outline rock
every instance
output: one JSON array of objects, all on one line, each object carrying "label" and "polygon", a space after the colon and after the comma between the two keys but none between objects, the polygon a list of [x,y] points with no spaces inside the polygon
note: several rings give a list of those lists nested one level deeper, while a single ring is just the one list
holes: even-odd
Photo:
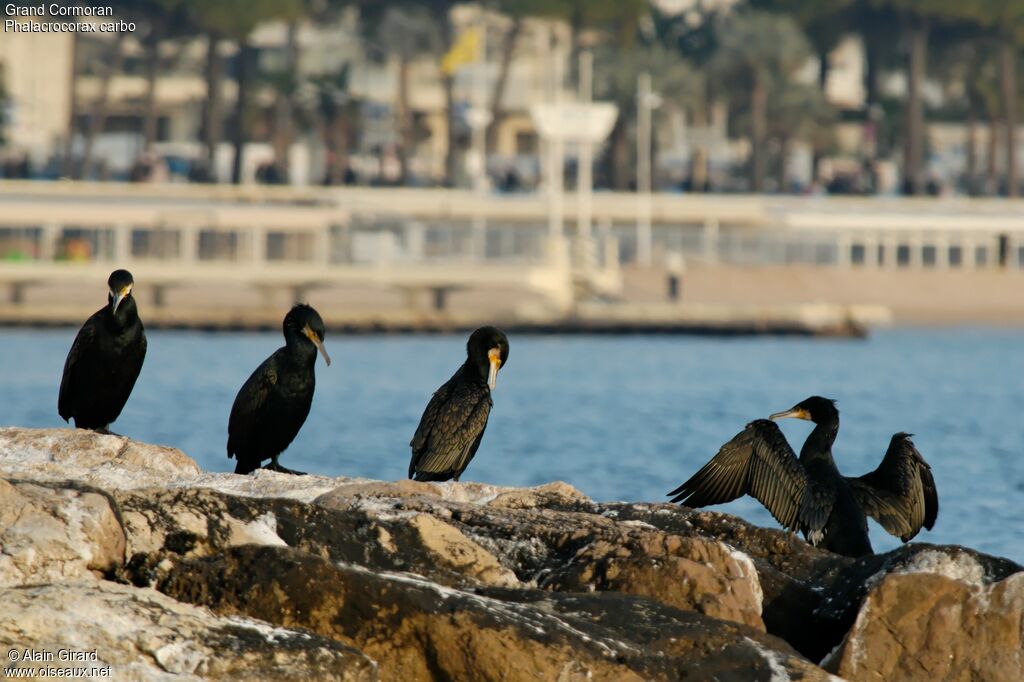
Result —
[{"label": "rock", "polygon": [[107,494],[82,486],[46,484],[0,479],[0,587],[89,576],[111,572],[124,562],[125,535]]},{"label": "rock", "polygon": [[380,498],[397,498],[417,496],[423,496],[435,498],[442,498],[442,492],[438,484],[411,480],[400,480],[392,482],[386,482],[380,481],[342,484],[335,487],[316,500],[333,500],[334,506],[344,506],[346,500],[350,500],[352,504],[358,506],[358,501],[367,499]]},{"label": "rock", "polygon": [[574,507],[593,507],[592,502],[581,491],[566,483],[558,481],[532,488],[516,489],[498,494],[494,499],[487,503],[487,506],[497,508],[520,509],[544,507],[557,507],[561,508]]},{"label": "rock", "polygon": [[897,569],[875,578],[874,585],[861,605],[855,623],[839,648],[824,662],[825,666],[850,680],[999,680],[1014,681],[1024,679],[1024,572],[1017,572],[995,581],[989,581],[984,566],[968,553],[928,549],[917,553]]},{"label": "rock", "polygon": [[[247,618],[213,616],[207,610],[179,602],[154,590],[134,588],[103,581],[89,581],[0,589],[0,649],[5,670],[16,668],[64,667],[84,667],[92,670],[73,677],[111,677],[122,680],[178,679],[183,680],[334,680],[350,682],[367,682],[377,679],[376,664],[360,652],[335,641],[309,633],[279,628]],[[54,661],[13,661],[12,650],[23,660],[25,650],[54,653]],[[66,662],[55,656],[59,650],[77,651],[94,660]]]},{"label": "rock", "polygon": [[215,557],[181,559],[159,580],[159,590],[178,599],[208,606],[221,614],[245,614],[286,627],[302,627],[361,649],[379,663],[382,680],[450,679],[499,680],[558,679],[692,679],[750,680],[781,673],[808,680],[827,680],[827,674],[797,655],[782,641],[748,627],[674,609],[647,599],[624,595],[552,593],[534,589],[483,588],[471,591],[449,588],[412,574],[373,571],[353,564],[338,564],[289,548],[251,545],[231,548]]},{"label": "rock", "polygon": [[680,537],[659,532],[635,531],[631,530],[616,538],[598,540],[580,549],[567,566],[555,570],[545,584],[547,588],[566,591],[612,591],[646,596],[669,605],[766,630],[761,616],[762,596],[757,572],[752,561],[744,555],[715,540]]},{"label": "rock", "polygon": [[314,501],[328,507],[364,506],[359,503],[372,499],[407,499],[411,497],[422,497],[442,500],[446,502],[474,504],[498,508],[535,508],[539,507],[578,508],[593,508],[592,501],[575,488],[563,482],[554,482],[531,488],[508,488],[472,482],[463,483],[445,482],[441,483],[400,480],[392,482],[369,481],[340,484]]},{"label": "rock", "polygon": [[93,431],[77,429],[28,429],[0,427],[0,476],[53,482],[74,480],[108,491],[152,488],[207,487],[248,496],[278,496],[309,501],[352,479],[315,476],[298,477],[259,469],[254,475],[242,476],[226,473],[202,472],[197,463],[178,449],[139,442],[122,436],[99,434]]},{"label": "rock", "polygon": [[[294,662],[295,677],[322,677],[322,669],[358,679],[376,674],[369,659],[377,661],[381,679],[828,679],[827,669],[853,680],[923,678],[1021,679],[1022,569],[1018,564],[961,548],[912,543],[888,553],[854,560],[811,547],[791,533],[756,527],[725,514],[662,504],[597,504],[562,482],[521,490],[471,483],[389,482],[258,472],[251,476],[200,472],[178,451],[81,431],[0,429],[0,469],[12,479],[0,482],[0,587],[15,606],[34,594],[41,613],[54,609],[51,635],[39,614],[0,620],[0,642],[20,642],[23,617],[43,647],[76,638],[111,653],[131,680],[172,674],[258,678],[283,676]],[[292,643],[268,659],[267,637]],[[146,630],[156,631],[157,645],[139,644]],[[74,615],[60,595],[84,604]],[[297,648],[295,633],[305,633],[310,648]],[[123,622],[111,615],[120,609],[132,615]],[[184,603],[212,608],[218,617]]]},{"label": "rock", "polygon": [[[449,584],[456,584],[437,574],[438,563],[479,581],[494,585],[479,568],[457,568],[467,561],[461,555],[479,557],[479,566],[505,570],[510,579],[561,591],[612,591],[649,596],[666,604],[765,629],[761,616],[761,590],[754,564],[718,541],[669,535],[645,524],[631,521],[624,523],[593,513],[598,507],[569,485],[556,483],[541,487],[500,493],[483,504],[464,504],[427,496],[374,498],[371,507],[363,507],[346,492],[338,490],[316,500],[319,505],[339,510],[372,509],[375,523],[388,519],[387,537],[402,537],[396,544],[407,558],[419,555],[418,549],[426,550],[426,559],[407,568]],[[422,529],[412,538],[399,527],[404,523],[413,525],[441,515],[444,525],[430,524],[457,540],[447,549],[429,546]],[[497,573],[504,582],[506,573]]]},{"label": "rock", "polygon": [[519,583],[514,573],[500,565],[495,557],[467,537],[456,528],[428,514],[417,514],[409,522],[416,532],[424,550],[432,556],[435,561],[487,585],[513,586]]},{"label": "rock", "polygon": [[855,614],[822,614],[837,584],[841,584],[843,572],[853,564],[853,560],[813,547],[792,534],[779,530],[754,526],[730,515],[712,511],[696,511],[674,505],[619,504],[604,505],[604,513],[622,521],[633,521],[646,524],[675,535],[714,538],[735,549],[751,561],[756,569],[763,597],[761,615],[767,631],[783,638],[811,660],[819,660],[835,647],[851,624]]},{"label": "rock", "polygon": [[195,476],[201,472],[198,464],[178,449],[142,443],[118,435],[106,435],[83,429],[38,429],[0,428],[0,472],[40,480],[66,480],[70,478],[100,485],[104,483],[116,483],[130,474],[136,479],[141,472],[151,474],[155,483],[162,484],[167,478],[185,475]]}]

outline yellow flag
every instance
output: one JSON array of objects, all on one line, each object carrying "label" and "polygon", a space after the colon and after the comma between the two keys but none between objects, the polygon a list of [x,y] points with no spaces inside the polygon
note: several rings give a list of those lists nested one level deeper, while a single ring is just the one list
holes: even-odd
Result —
[{"label": "yellow flag", "polygon": [[446,75],[451,75],[464,64],[477,61],[480,44],[480,33],[478,28],[474,27],[464,31],[442,59],[441,64],[441,70]]}]

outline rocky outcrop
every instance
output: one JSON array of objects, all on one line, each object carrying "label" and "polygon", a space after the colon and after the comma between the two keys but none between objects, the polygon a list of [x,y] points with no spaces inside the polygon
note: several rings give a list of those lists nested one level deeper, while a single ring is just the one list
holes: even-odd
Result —
[{"label": "rocky outcrop", "polygon": [[[475,483],[385,482],[259,472],[247,477],[201,472],[179,451],[75,431],[2,429],[0,438],[0,543],[0,582],[19,615],[0,620],[0,644],[58,646],[32,608],[64,613],[60,626],[125,670],[151,670],[207,677],[287,677],[325,678],[328,671],[339,679],[553,679],[806,679],[1024,679],[1020,635],[1024,574],[1015,563],[958,548],[911,544],[894,552],[855,561],[812,548],[791,534],[754,527],[727,515],[660,504],[596,504],[564,482],[527,489],[506,489]],[[105,615],[119,608],[133,615],[123,623]],[[153,651],[187,652],[161,661]],[[88,606],[72,614],[67,605],[76,599]],[[40,623],[30,637],[22,623]]]},{"label": "rocky outcrop", "polygon": [[873,585],[860,605],[855,622],[841,644],[823,664],[827,667],[852,680],[884,679],[1001,680],[1020,680],[1024,671],[1024,572],[1006,573],[997,566],[986,566],[970,553],[931,549],[917,553],[869,581]]},{"label": "rocky outcrop", "polygon": [[[337,641],[302,632],[277,628],[249,618],[215,616],[206,610],[182,603],[150,589],[138,589],[106,581],[77,581],[0,589],[0,649],[6,670],[59,668],[67,674],[77,668],[75,678],[138,680],[174,679],[197,680],[308,680],[314,670],[316,679],[361,682],[377,679],[376,664],[362,653]],[[68,660],[61,652],[70,652],[82,660]]]},{"label": "rocky outcrop", "polygon": [[536,589],[487,588],[455,589],[413,574],[375,571],[354,564],[336,563],[290,548],[252,545],[232,548],[216,556],[179,561],[158,579],[157,589],[178,599],[208,606],[218,613],[244,614],[289,628],[300,627],[359,648],[379,664],[382,680],[460,679],[487,680],[524,679],[592,679],[615,680],[678,679],[688,673],[699,679],[744,679],[770,675],[774,667],[812,679],[824,679],[826,675],[778,639],[748,627],[667,607],[655,601],[615,595],[548,592]]},{"label": "rocky outcrop", "polygon": [[53,484],[0,479],[0,587],[73,578],[112,571],[124,563],[125,534],[109,495],[74,484]]}]

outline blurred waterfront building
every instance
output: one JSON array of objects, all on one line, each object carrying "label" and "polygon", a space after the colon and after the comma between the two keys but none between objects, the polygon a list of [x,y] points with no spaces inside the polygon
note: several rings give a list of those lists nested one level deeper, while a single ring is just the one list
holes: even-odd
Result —
[{"label": "blurred waterfront building", "polygon": [[[37,174],[58,178],[65,170],[58,159],[67,151],[69,123],[73,123],[72,153],[80,157],[88,145],[99,165],[93,177],[128,178],[143,155],[143,133],[147,85],[144,47],[133,36],[125,36],[117,63],[110,64],[110,34],[6,33],[0,43],[0,76],[8,95],[5,158],[27,153]],[[402,59],[382,41],[388,37],[363,35],[354,11],[343,12],[328,22],[303,22],[294,35],[298,50],[298,88],[295,100],[296,133],[288,155],[288,182],[301,185],[322,183],[332,161],[325,139],[324,97],[348,111],[346,180],[363,184],[398,184],[402,137],[397,95],[402,77]],[[463,157],[472,143],[468,114],[482,87],[489,103],[500,66],[509,17],[461,4],[451,12],[453,34],[484,28],[485,61],[462,64],[454,73],[455,136],[449,136],[438,55],[423,50],[410,56],[407,73],[412,142],[406,159],[408,184],[436,185],[442,181],[449,138]],[[535,187],[541,180],[541,144],[528,111],[533,103],[552,101],[557,88],[563,101],[575,99],[566,76],[556,84],[554,74],[571,74],[572,34],[566,22],[526,18],[517,39],[502,102],[503,114],[489,137],[487,171],[507,189]],[[150,176],[186,179],[204,151],[200,141],[207,95],[205,78],[206,44],[205,38],[162,42],[155,96],[157,154],[167,172]],[[727,172],[745,163],[751,148],[745,137],[731,138],[725,106],[714,107],[708,125],[695,128],[678,107],[665,106],[656,118],[657,165],[655,188],[678,188],[697,148],[707,151],[710,171],[724,179],[716,185],[728,189]],[[275,179],[266,169],[274,160],[275,79],[285,66],[290,37],[288,26],[279,22],[260,26],[250,38],[259,67],[242,170],[244,181]],[[864,105],[864,50],[859,38],[848,37],[830,54],[826,98],[841,111],[861,111]],[[963,166],[967,132],[963,123],[932,121],[928,127],[929,175],[948,185]],[[835,128],[836,147],[823,167],[827,176],[853,175],[880,132],[865,122],[841,117]],[[232,128],[239,50],[224,40],[220,49],[225,60],[222,93],[225,131]],[[799,187],[811,185],[811,148],[795,145],[786,175]],[[228,181],[233,153],[227,142],[221,142],[214,158],[213,178]],[[926,82],[925,97],[933,109],[941,107],[947,94],[938,82]],[[893,75],[881,84],[885,96],[901,97],[907,89],[901,75]],[[895,191],[895,170],[890,164],[873,170],[884,190]],[[88,140],[98,102],[105,99],[105,117],[91,144]],[[987,149],[989,132],[982,122],[976,126],[979,148]],[[692,11],[688,0],[660,0],[659,4]],[[812,83],[818,68],[812,60],[801,73],[801,78]],[[454,179],[458,186],[469,186],[472,180],[464,170]],[[567,167],[572,168],[574,150],[569,149]]]}]

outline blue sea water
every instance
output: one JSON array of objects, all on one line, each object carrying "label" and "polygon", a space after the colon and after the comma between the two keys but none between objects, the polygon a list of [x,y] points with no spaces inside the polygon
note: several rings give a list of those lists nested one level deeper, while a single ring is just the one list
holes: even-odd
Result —
[{"label": "blue sea water", "polygon": [[[917,536],[922,541],[963,544],[1024,563],[1024,331],[983,329],[899,329],[875,332],[868,340],[641,336],[512,336],[510,360],[499,376],[490,423],[480,450],[462,479],[519,487],[563,479],[598,500],[663,501],[666,492],[690,476],[749,420],[785,409],[813,393],[837,399],[842,421],[834,453],[840,470],[852,476],[875,468],[893,431],[908,430],[933,469],[941,498],[936,530]],[[321,474],[393,479],[406,476],[410,439],[429,396],[464,360],[464,336],[351,336],[326,339],[334,364],[328,368],[318,359],[316,397],[305,427],[281,459],[286,466]],[[149,353],[138,384],[114,430],[137,439],[179,447],[209,470],[232,471],[225,452],[227,418],[235,394],[252,369],[283,342],[280,334],[149,331]],[[62,367],[76,330],[7,330],[0,330],[0,425],[43,427],[64,426],[55,409]],[[757,501],[747,498],[719,507],[764,526],[778,526]],[[812,425],[785,419],[781,425],[796,450]],[[872,540],[880,552],[900,543],[872,524]]]}]

